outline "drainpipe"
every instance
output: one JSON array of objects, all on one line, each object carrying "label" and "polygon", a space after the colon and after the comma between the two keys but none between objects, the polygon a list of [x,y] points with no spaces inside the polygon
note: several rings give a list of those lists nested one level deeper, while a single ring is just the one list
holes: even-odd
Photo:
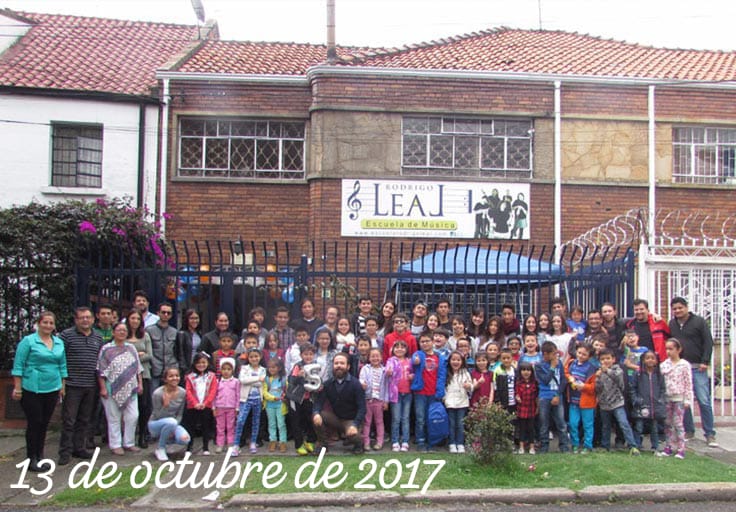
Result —
[{"label": "drainpipe", "polygon": [[639,297],[650,297],[655,289],[653,275],[649,276],[647,269],[647,260],[649,256],[650,249],[649,248],[652,244],[656,244],[655,236],[656,216],[656,146],[655,131],[656,127],[655,118],[655,86],[651,84],[648,88],[648,196],[646,236],[644,238],[644,243],[640,244],[639,265]]},{"label": "drainpipe", "polygon": [[168,165],[168,134],[169,104],[170,100],[169,91],[169,78],[163,78],[162,99],[163,107],[162,111],[161,130],[161,153],[159,174],[160,184],[160,206],[159,211],[161,226],[161,232],[165,234],[166,224],[166,220],[162,215],[166,210],[167,188],[168,173],[167,169]]},{"label": "drainpipe", "polygon": [[558,80],[554,82],[554,171],[554,243],[556,248],[555,255],[556,263],[560,264],[560,254],[562,242],[561,228],[562,218],[562,210],[561,187],[562,176],[561,167],[561,81]]},{"label": "drainpipe", "polygon": [[139,104],[139,123],[138,146],[137,193],[136,207],[140,209],[144,203],[144,194],[145,188],[144,184],[145,176],[145,148],[146,116],[146,107],[144,103]]}]

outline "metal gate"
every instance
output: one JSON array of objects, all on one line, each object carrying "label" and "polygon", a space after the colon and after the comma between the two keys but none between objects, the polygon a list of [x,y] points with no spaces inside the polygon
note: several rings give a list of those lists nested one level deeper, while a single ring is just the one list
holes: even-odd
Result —
[{"label": "metal gate", "polygon": [[515,305],[519,317],[548,310],[551,299],[557,295],[568,295],[568,301],[580,302],[586,307],[599,307],[602,300],[616,301],[622,314],[627,311],[633,296],[633,250],[627,249],[594,248],[590,249],[563,247],[558,256],[553,248],[539,246],[417,243],[373,241],[336,241],[299,245],[286,242],[248,242],[238,240],[205,242],[169,241],[164,245],[165,258],[145,258],[127,253],[123,247],[106,247],[101,251],[89,251],[92,256],[78,267],[76,304],[95,304],[109,302],[123,310],[131,307],[130,299],[136,289],[145,289],[151,298],[151,307],[164,300],[174,304],[178,319],[188,307],[200,311],[203,328],[212,328],[217,311],[228,313],[233,328],[243,328],[249,311],[256,306],[264,307],[269,321],[277,306],[291,307],[293,317],[299,316],[299,301],[307,295],[314,300],[319,312],[329,305],[338,305],[347,315],[353,312],[359,295],[369,295],[377,304],[386,299],[396,300],[403,312],[416,300],[423,299],[432,307],[441,298],[448,298],[455,313],[468,316],[474,306],[486,307],[489,315],[499,313],[501,305],[508,301]]},{"label": "metal gate", "polygon": [[714,342],[711,385],[714,402],[714,414],[722,416],[734,416],[735,399],[733,388],[734,376],[734,364],[736,360],[736,282],[736,267],[732,266],[727,267],[703,260],[697,264],[671,261],[658,261],[653,257],[647,263],[647,278],[654,288],[649,292],[651,310],[659,313],[665,318],[671,318],[670,302],[673,297],[680,296],[688,300],[690,311],[705,318],[712,331]]}]

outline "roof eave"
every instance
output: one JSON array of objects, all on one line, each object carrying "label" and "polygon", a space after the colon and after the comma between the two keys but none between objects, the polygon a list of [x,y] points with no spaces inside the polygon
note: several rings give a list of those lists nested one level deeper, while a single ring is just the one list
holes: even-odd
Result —
[{"label": "roof eave", "polygon": [[230,82],[243,83],[266,84],[309,86],[309,79],[304,75],[251,74],[209,73],[180,72],[172,71],[156,71],[156,78],[159,80],[169,80],[199,82],[207,81],[212,82]]},{"label": "roof eave", "polygon": [[7,85],[0,85],[0,94],[11,94],[35,96],[43,96],[70,99],[77,99],[101,101],[107,101],[119,103],[142,103],[159,104],[159,99],[156,94],[148,95],[121,93],[102,91],[93,91],[70,89],[48,88]]},{"label": "roof eave", "polygon": [[623,77],[563,74],[462,70],[420,69],[397,68],[355,67],[320,65],[309,67],[305,75],[310,82],[320,76],[364,76],[413,78],[433,78],[463,80],[497,80],[554,83],[559,82],[607,85],[632,86],[675,86],[722,89],[736,89],[736,80],[724,81],[707,81],[651,78],[643,77]]}]

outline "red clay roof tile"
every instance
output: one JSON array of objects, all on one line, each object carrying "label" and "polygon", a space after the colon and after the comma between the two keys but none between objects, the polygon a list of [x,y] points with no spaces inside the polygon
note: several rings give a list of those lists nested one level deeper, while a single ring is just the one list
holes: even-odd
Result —
[{"label": "red clay roof tile", "polygon": [[106,19],[74,16],[10,12],[35,23],[19,41],[0,56],[0,85],[22,87],[104,92],[131,95],[148,95],[156,84],[155,70],[180,53],[197,39],[198,29],[194,26]]}]

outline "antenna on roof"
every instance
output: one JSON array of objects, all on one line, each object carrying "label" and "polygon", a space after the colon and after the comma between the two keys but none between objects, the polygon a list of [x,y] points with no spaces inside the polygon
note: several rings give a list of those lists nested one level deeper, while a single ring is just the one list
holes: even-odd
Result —
[{"label": "antenna on roof", "polygon": [[206,19],[204,7],[201,0],[191,0],[192,7],[194,11],[198,21],[200,24],[204,24]]}]

